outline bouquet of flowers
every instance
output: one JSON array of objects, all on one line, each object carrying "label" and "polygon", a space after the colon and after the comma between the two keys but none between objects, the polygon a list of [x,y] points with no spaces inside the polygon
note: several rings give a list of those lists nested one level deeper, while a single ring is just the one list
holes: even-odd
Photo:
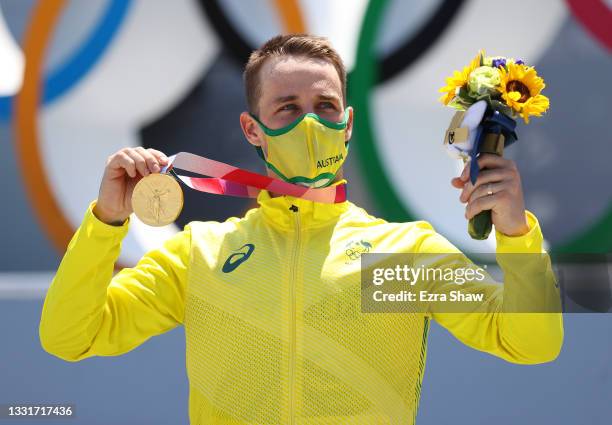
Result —
[{"label": "bouquet of flowers", "polygon": [[[545,86],[544,81],[537,73],[534,67],[529,66],[519,59],[500,57],[486,57],[484,51],[480,51],[474,59],[461,71],[454,71],[452,76],[446,78],[446,85],[439,90],[443,95],[439,98],[443,104],[459,111],[453,118],[445,137],[445,145],[452,156],[471,162],[470,167],[470,177],[473,185],[476,181],[479,170],[476,159],[480,153],[490,153],[502,155],[504,147],[518,140],[515,132],[516,120],[520,115],[528,125],[530,116],[540,116],[549,109],[549,99],[540,93]],[[490,211],[483,211],[469,221],[468,233],[475,239],[487,239],[492,227]]]}]

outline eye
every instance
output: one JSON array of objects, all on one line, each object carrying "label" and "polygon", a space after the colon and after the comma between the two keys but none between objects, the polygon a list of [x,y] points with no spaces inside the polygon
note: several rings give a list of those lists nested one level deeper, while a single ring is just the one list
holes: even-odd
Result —
[{"label": "eye", "polygon": [[331,109],[335,110],[336,108],[334,104],[330,102],[320,102],[318,106],[319,106],[320,109]]},{"label": "eye", "polygon": [[285,104],[278,109],[278,111],[293,111],[297,110],[297,105],[293,104]]}]

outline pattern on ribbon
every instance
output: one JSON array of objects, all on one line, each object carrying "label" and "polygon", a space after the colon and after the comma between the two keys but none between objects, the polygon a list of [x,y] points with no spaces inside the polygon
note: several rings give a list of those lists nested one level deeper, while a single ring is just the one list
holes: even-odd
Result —
[{"label": "pattern on ribbon", "polygon": [[[186,152],[180,152],[169,157],[168,164],[162,169],[161,173],[171,172],[187,186],[198,191],[214,194],[242,197],[256,198],[261,190],[265,190],[279,194],[291,196],[311,201],[325,203],[337,203],[346,201],[346,184],[344,183],[323,188],[310,188],[239,168],[225,163]],[[179,175],[173,172],[174,168],[207,176],[203,178]]]}]

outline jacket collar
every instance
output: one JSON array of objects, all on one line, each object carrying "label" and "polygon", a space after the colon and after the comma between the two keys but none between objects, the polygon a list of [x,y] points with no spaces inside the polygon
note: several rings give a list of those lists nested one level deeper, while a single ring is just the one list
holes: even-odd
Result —
[{"label": "jacket collar", "polygon": [[[278,196],[272,197],[269,192],[265,190],[261,190],[257,198],[260,210],[265,220],[275,227],[288,229],[296,227],[296,214],[301,228],[318,227],[337,221],[342,213],[343,213],[349,208],[349,201],[346,200],[340,203],[331,204],[316,202],[290,196]],[[335,185],[347,182],[344,179],[333,184]]]}]

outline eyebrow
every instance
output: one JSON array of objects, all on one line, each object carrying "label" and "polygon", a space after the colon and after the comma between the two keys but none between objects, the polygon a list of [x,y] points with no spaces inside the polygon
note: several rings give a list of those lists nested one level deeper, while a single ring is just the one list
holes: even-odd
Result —
[{"label": "eyebrow", "polygon": [[322,100],[328,100],[339,101],[340,99],[341,98],[335,95],[330,95],[323,94],[318,96],[318,98]]},{"label": "eyebrow", "polygon": [[[285,96],[281,96],[274,99],[273,103],[275,104],[286,103],[284,102],[294,101],[298,99],[298,95],[289,95]],[[317,97],[321,100],[332,101],[339,101],[340,99],[337,95],[322,94]]]},{"label": "eyebrow", "polygon": [[293,101],[298,99],[298,96],[294,95],[287,95],[289,96],[285,96],[277,97],[274,101],[275,104],[282,103],[290,101]]}]

